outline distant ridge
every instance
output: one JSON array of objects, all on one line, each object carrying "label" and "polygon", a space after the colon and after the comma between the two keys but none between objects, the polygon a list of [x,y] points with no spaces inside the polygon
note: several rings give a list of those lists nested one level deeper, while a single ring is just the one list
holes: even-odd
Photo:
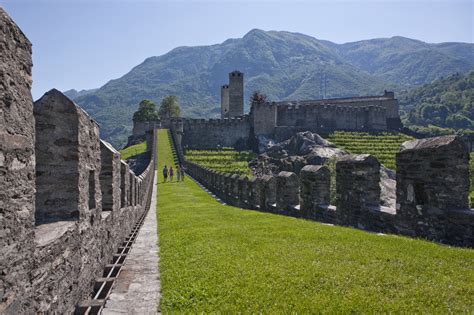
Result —
[{"label": "distant ridge", "polygon": [[253,29],[241,38],[227,40],[217,45],[189,47],[178,47],[161,56],[150,57],[120,78],[110,81],[96,91],[65,92],[94,116],[101,125],[102,136],[117,146],[122,145],[131,129],[131,117],[141,99],[147,98],[159,103],[164,96],[174,94],[178,96],[185,116],[196,117],[217,117],[219,113],[220,86],[227,81],[228,72],[237,69],[245,73],[245,96],[246,102],[253,90],[259,90],[268,95],[271,100],[293,100],[318,99],[322,97],[321,88],[324,77],[327,81],[326,98],[371,95],[381,95],[385,89],[397,91],[431,82],[436,79],[455,73],[465,73],[474,69],[474,44],[452,43],[431,44],[398,36],[339,44],[297,33]]}]

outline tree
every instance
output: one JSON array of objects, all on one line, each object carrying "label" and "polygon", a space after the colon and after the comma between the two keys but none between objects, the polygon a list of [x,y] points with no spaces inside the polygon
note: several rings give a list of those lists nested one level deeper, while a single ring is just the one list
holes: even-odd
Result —
[{"label": "tree", "polygon": [[163,99],[160,105],[159,114],[161,118],[181,117],[180,116],[181,110],[176,96],[174,95],[169,95]]},{"label": "tree", "polygon": [[250,102],[251,104],[253,103],[262,104],[267,102],[267,95],[262,93],[259,91],[254,91],[251,96],[250,98]]},{"label": "tree", "polygon": [[145,99],[145,100],[140,101],[138,110],[134,113],[133,118],[133,120],[140,121],[148,121],[160,119],[158,113],[156,109],[156,105],[153,101]]}]

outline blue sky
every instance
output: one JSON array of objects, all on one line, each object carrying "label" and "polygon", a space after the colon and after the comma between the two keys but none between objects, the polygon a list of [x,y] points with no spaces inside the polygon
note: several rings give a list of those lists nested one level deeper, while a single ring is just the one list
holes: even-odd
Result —
[{"label": "blue sky", "polygon": [[474,15],[473,0],[416,1],[354,1],[291,1],[244,0],[238,1],[150,0],[146,1],[134,0],[0,0],[0,4],[13,18],[33,44],[33,95],[35,99],[53,87],[62,90],[73,88],[80,90],[100,87],[111,79],[119,78],[148,57],[161,55],[178,46],[206,45],[219,43],[229,38],[240,38],[253,28],[267,30],[282,30],[298,32],[339,43],[380,37],[403,36],[431,42],[460,41],[473,43]]}]

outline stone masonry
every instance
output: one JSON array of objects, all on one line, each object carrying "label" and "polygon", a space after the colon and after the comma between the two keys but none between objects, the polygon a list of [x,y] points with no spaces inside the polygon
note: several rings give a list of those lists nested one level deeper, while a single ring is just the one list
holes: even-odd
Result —
[{"label": "stone masonry", "polygon": [[372,207],[378,207],[380,204],[380,164],[376,158],[367,154],[351,155],[342,157],[337,161],[336,168],[336,184],[337,210],[342,221],[348,224],[357,220],[354,217],[364,216],[366,211]]},{"label": "stone masonry", "polygon": [[278,174],[277,178],[276,199],[276,203],[277,209],[286,210],[291,209],[299,204],[299,181],[298,177],[295,173],[282,171]]},{"label": "stone masonry", "polygon": [[[51,90],[33,105],[30,89],[31,85],[31,44],[5,12],[0,8],[0,122],[0,244],[2,251],[0,257],[0,314],[34,314],[38,313],[57,314],[73,313],[78,303],[89,298],[95,281],[102,273],[104,266],[111,261],[112,255],[128,234],[140,215],[144,213],[152,187],[154,171],[154,150],[150,153],[152,157],[144,172],[137,177],[126,168],[127,175],[122,182],[128,194],[130,185],[139,197],[136,206],[119,202],[121,180],[119,156],[116,150],[99,139],[99,126],[88,114],[57,90]],[[103,203],[102,190],[105,198]]]},{"label": "stone masonry", "polygon": [[326,166],[308,165],[301,170],[300,178],[293,172],[281,172],[277,176],[265,175],[261,178],[254,178],[247,180],[247,192],[235,188],[242,184],[243,179],[226,173],[216,172],[189,161],[184,161],[188,173],[206,186],[227,203],[236,206],[343,225],[347,225],[376,232],[393,233],[426,238],[449,244],[474,247],[474,210],[468,208],[467,197],[469,190],[469,154],[467,148],[459,137],[453,136],[440,137],[411,141],[403,144],[397,156],[397,208],[382,206],[380,200],[380,163],[372,155],[350,155],[340,158],[336,165],[336,206],[330,204],[330,171]]},{"label": "stone masonry", "polygon": [[310,213],[316,211],[321,208],[326,208],[330,203],[330,171],[327,166],[315,165],[307,165],[301,170],[300,175],[301,182],[300,193],[300,199],[301,211],[308,212]]},{"label": "stone masonry", "polygon": [[[118,211],[121,207],[121,191],[120,187],[121,177],[121,170],[120,153],[113,148],[108,142],[101,140],[100,144],[101,154],[101,164],[100,181],[102,196],[102,211]],[[130,180],[135,182],[135,178],[131,176]]]},{"label": "stone masonry", "polygon": [[[469,157],[468,148],[458,136],[446,136],[405,142],[396,157],[397,169],[397,213],[405,219],[400,224],[400,228],[412,231],[414,235],[422,234],[431,237],[440,237],[444,239],[453,239],[467,243],[472,242],[473,232],[474,211],[469,210]],[[470,242],[466,240],[466,234],[471,236]]]},{"label": "stone masonry", "polygon": [[101,198],[100,194],[99,175],[100,171],[99,128],[97,123],[93,120],[81,109],[60,92],[53,89],[47,93],[34,104],[34,111],[36,122],[36,186],[37,190],[36,197],[36,224],[61,220],[77,219],[82,215],[90,214],[96,216],[100,213],[101,205],[97,203]]},{"label": "stone masonry", "polygon": [[31,43],[0,6],[0,247],[2,251],[0,257],[0,313],[12,313],[17,314],[25,310],[20,298],[26,294],[31,294],[31,288],[30,281],[33,269],[34,236],[35,188],[35,155],[34,151],[35,131],[33,112],[33,103],[30,90],[32,82],[31,71],[32,66],[31,51]]}]

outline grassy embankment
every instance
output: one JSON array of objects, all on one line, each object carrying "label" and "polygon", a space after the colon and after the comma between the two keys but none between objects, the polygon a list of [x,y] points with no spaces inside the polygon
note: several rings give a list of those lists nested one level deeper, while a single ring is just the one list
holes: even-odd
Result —
[{"label": "grassy embankment", "polygon": [[161,129],[158,134],[158,150],[159,176],[157,209],[160,243],[160,269],[162,285],[161,309],[164,313],[199,312],[231,312],[279,314],[284,313],[335,312],[342,313],[355,312],[376,313],[381,312],[472,313],[474,309],[474,268],[474,250],[449,247],[421,240],[389,235],[379,235],[349,228],[326,225],[316,222],[224,206],[213,199],[188,178],[183,182],[162,183],[161,169],[165,163],[169,165],[174,163],[167,132]]},{"label": "grassy embankment", "polygon": [[146,141],[135,145],[130,146],[121,150],[120,151],[122,160],[125,160],[130,157],[135,155],[140,154],[146,151]]}]

